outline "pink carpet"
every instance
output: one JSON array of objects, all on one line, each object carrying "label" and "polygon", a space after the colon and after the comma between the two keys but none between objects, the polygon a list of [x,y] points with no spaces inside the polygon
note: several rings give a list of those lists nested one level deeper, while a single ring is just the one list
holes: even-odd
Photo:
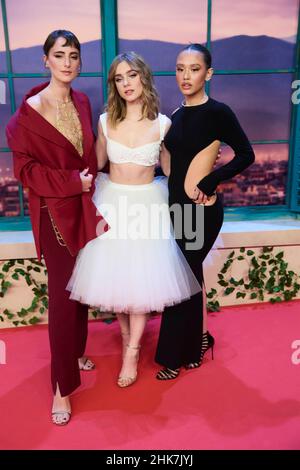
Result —
[{"label": "pink carpet", "polygon": [[292,354],[300,360],[300,345],[298,356],[291,343],[300,339],[300,300],[278,305],[258,304],[251,306],[223,308],[221,313],[210,315],[208,328],[216,338],[215,361],[211,361],[209,352],[202,367],[198,370],[182,372],[178,380],[162,383],[154,379],[157,368],[153,361],[155,346],[159,325],[159,318],[152,319],[148,324],[144,338],[139,370],[139,378],[135,385],[126,389],[119,389],[115,383],[120,368],[120,346],[117,324],[91,323],[87,350],[98,366],[95,371],[82,373],[82,385],[73,396],[73,418],[68,426],[59,428],[50,423],[49,414],[51,395],[49,384],[49,356],[47,328],[43,326],[5,330],[0,330],[0,339],[6,342],[6,365],[0,364],[0,449],[182,449],[300,449],[299,417],[300,413],[300,364],[292,364]]}]

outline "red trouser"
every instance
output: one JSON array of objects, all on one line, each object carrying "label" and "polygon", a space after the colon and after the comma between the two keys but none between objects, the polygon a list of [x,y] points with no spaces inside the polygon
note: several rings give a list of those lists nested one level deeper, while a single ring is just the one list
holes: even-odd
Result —
[{"label": "red trouser", "polygon": [[67,284],[71,276],[76,259],[76,257],[71,256],[66,246],[61,246],[58,242],[51,222],[47,208],[41,208],[40,234],[41,246],[48,273],[48,291],[49,295],[48,324],[51,355],[51,379],[54,394],[58,383],[62,397],[71,394],[80,384],[80,375],[78,363],[78,358],[83,356],[85,350],[87,335],[88,306],[80,304],[81,303],[68,299],[70,294],[66,289]]}]

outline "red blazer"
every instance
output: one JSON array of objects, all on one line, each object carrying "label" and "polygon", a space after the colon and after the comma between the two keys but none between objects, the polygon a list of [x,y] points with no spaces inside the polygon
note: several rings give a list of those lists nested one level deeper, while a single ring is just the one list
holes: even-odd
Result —
[{"label": "red blazer", "polygon": [[8,144],[13,153],[14,171],[16,178],[21,181],[24,187],[29,188],[29,203],[32,226],[38,257],[41,258],[40,237],[40,210],[42,197],[46,203],[55,223],[63,238],[71,255],[75,256],[82,247],[89,241],[107,231],[108,227],[105,221],[96,209],[91,198],[94,188],[94,181],[90,192],[83,192],[79,172],[88,167],[90,172],[96,177],[97,171],[97,164],[91,120],[91,110],[89,100],[83,93],[71,90],[71,95],[75,106],[78,111],[83,133],[83,156],[81,157],[73,145],[53,126],[36,111],[26,103],[27,98],[36,94],[49,84],[43,83],[30,91],[25,97],[20,107],[10,120],[6,129]]}]

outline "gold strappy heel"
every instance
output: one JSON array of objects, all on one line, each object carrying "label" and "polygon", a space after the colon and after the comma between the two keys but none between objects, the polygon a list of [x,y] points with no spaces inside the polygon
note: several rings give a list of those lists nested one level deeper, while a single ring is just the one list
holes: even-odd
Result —
[{"label": "gold strappy heel", "polygon": [[[117,381],[117,385],[122,388],[128,387],[129,386],[133,384],[137,379],[137,370],[135,374],[133,377],[123,376],[119,376]],[[127,349],[132,349],[137,351],[136,356],[136,363],[138,363],[139,357],[139,351],[141,347],[140,345],[136,347],[128,345],[127,343]]]}]

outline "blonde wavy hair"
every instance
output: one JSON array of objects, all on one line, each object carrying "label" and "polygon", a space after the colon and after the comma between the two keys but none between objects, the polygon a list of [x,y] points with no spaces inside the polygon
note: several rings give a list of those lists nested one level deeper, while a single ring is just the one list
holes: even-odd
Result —
[{"label": "blonde wavy hair", "polygon": [[142,119],[147,118],[154,121],[157,118],[159,110],[159,97],[153,81],[152,73],[149,67],[141,56],[132,51],[129,52],[122,53],[115,57],[110,67],[108,75],[108,99],[106,107],[106,111],[108,114],[108,119],[111,126],[115,127],[117,123],[123,121],[126,116],[126,102],[119,94],[116,86],[115,79],[116,71],[117,67],[120,63],[125,61],[132,69],[138,73],[143,87],[143,90],[141,98],[142,102]]}]

